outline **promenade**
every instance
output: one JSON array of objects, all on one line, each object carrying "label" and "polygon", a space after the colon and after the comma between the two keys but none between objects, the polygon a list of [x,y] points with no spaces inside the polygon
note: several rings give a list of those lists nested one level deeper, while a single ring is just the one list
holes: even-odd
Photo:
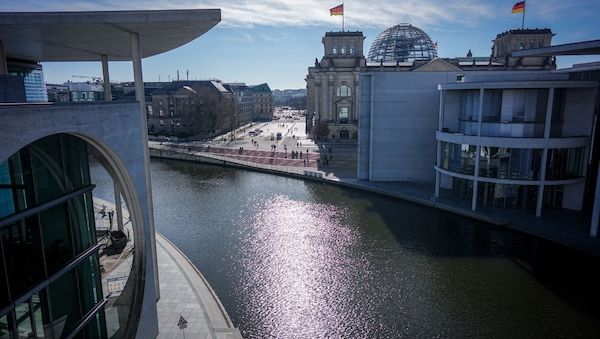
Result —
[{"label": "promenade", "polygon": [[[216,295],[201,273],[178,248],[157,232],[156,237],[157,257],[159,278],[160,298],[157,304],[159,334],[157,338],[164,339],[186,338],[217,339],[242,339],[239,330],[234,327],[230,318]],[[133,262],[134,237],[130,238],[123,250],[113,253],[109,253],[108,238],[104,237],[98,240],[104,245],[103,253],[100,257],[100,263],[104,269],[102,280],[103,295],[111,295],[106,311],[106,317],[111,320],[107,324],[118,324],[116,309],[109,307],[119,294],[129,276]],[[97,230],[104,231],[115,229],[117,224],[116,220],[109,220],[107,213],[115,210],[114,203],[98,198],[94,198],[95,221]],[[124,232],[133,234],[127,209],[123,205]],[[187,321],[186,327],[181,329],[178,325],[181,316]],[[109,328],[109,333],[114,333],[119,327]]]},{"label": "promenade", "polygon": [[[289,162],[279,154],[274,155],[274,161],[263,162],[264,154],[256,153],[256,157],[249,153],[239,154],[237,149],[222,150],[211,147],[210,151],[200,146],[195,148],[186,145],[150,143],[150,157],[174,159],[228,166],[253,170],[274,174],[294,177],[304,180],[314,180],[379,194],[427,206],[515,230],[552,241],[567,247],[600,256],[600,240],[589,236],[589,221],[577,213],[561,210],[546,209],[539,219],[527,211],[513,210],[500,210],[480,207],[477,211],[472,211],[470,204],[450,196],[442,196],[437,199],[432,199],[434,189],[433,185],[399,182],[374,182],[356,179],[356,169],[333,166],[301,166]],[[310,159],[320,158],[316,150],[312,152]]]}]

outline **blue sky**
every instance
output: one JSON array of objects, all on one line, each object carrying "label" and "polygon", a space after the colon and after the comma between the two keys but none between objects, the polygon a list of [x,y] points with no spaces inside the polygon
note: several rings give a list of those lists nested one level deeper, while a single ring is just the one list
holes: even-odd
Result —
[{"label": "blue sky", "polygon": [[[0,0],[0,7],[4,11],[118,10],[145,9],[222,8],[222,22],[206,34],[186,45],[164,54],[143,59],[144,81],[164,81],[175,78],[178,69],[182,79],[189,69],[190,79],[217,78],[226,81],[238,81],[253,84],[267,82],[273,88],[305,88],[304,78],[310,65],[323,54],[321,39],[325,31],[341,30],[341,18],[329,16],[329,9],[342,2],[334,0],[169,0],[156,1],[146,0],[103,0],[89,1],[67,0],[56,1],[24,0]],[[374,38],[387,27],[406,22],[422,28],[434,41],[438,41],[438,53],[440,57],[464,56],[469,48],[477,56],[489,56],[492,40],[497,34],[521,26],[521,15],[510,13],[516,0],[444,0],[377,0],[359,1],[345,1],[346,30],[361,30],[366,36],[364,48],[366,54]],[[600,0],[528,0],[527,5],[525,26],[529,28],[551,28],[555,34],[553,44],[600,39]],[[79,81],[71,75],[101,76],[102,71],[99,63],[44,63],[46,82]],[[131,64],[124,62],[110,62],[111,80],[128,81],[132,79]],[[558,61],[561,68],[576,63],[600,60],[596,57],[561,57]]]}]

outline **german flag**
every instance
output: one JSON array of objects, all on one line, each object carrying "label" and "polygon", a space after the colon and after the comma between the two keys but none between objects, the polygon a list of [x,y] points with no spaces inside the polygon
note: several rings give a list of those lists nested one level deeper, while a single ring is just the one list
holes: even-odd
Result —
[{"label": "german flag", "polygon": [[336,16],[343,15],[343,4],[342,4],[330,9],[330,16]]},{"label": "german flag", "polygon": [[525,1],[522,1],[515,4],[512,9],[512,14],[519,13],[523,13],[525,10]]}]

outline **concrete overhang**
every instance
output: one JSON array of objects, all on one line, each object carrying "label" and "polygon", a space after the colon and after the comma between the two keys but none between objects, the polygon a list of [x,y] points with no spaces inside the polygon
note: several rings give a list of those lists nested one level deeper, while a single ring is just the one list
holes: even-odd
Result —
[{"label": "concrete overhang", "polygon": [[57,61],[99,61],[101,55],[107,55],[110,61],[125,61],[132,60],[131,33],[136,33],[140,36],[141,54],[142,58],[159,54],[181,46],[199,37],[221,21],[221,9],[190,9],[184,10],[101,11],[79,12],[28,12],[0,13],[0,39],[3,43],[6,57],[40,62]]},{"label": "concrete overhang", "polygon": [[558,45],[538,48],[526,49],[512,52],[512,57],[535,57],[569,55],[600,55],[600,40],[592,40],[590,41],[580,42]]}]

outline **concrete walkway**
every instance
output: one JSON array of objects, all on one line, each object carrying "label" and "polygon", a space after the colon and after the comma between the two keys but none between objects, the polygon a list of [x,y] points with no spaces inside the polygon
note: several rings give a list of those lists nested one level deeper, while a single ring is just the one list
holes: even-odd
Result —
[{"label": "concrete walkway", "polygon": [[[189,260],[171,243],[157,232],[156,236],[157,244],[157,254],[161,297],[157,303],[159,327],[159,334],[157,338],[173,339],[178,338],[186,338],[217,339],[242,339],[241,334],[233,325],[228,315],[214,292],[202,275]],[[187,321],[187,328],[181,330],[177,325],[181,316]]]},{"label": "concrete walkway", "polygon": [[479,207],[477,211],[472,211],[470,204],[450,196],[443,196],[436,200],[432,200],[434,188],[432,184],[423,184],[404,182],[374,182],[356,179],[356,172],[340,169],[288,166],[281,164],[262,164],[233,157],[226,154],[217,154],[184,149],[175,147],[150,145],[151,157],[158,157],[216,164],[255,170],[273,174],[290,176],[295,178],[319,181],[371,192],[416,203],[493,224],[502,226],[555,242],[567,247],[600,256],[600,239],[589,237],[589,221],[578,213],[572,213],[568,211],[545,209],[541,218],[536,217],[528,211],[485,208]]}]

